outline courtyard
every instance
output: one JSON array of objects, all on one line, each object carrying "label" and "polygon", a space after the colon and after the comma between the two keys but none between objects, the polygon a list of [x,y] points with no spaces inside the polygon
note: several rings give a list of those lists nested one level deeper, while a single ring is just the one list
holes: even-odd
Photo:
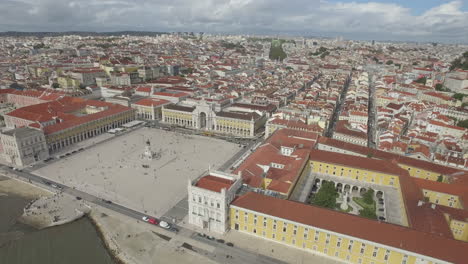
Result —
[{"label": "courtyard", "polygon": [[[171,208],[187,195],[188,179],[192,180],[198,177],[210,168],[215,170],[241,149],[238,145],[217,139],[207,137],[183,134],[156,129],[142,128],[112,140],[107,141],[57,161],[32,172],[37,175],[50,179],[110,201],[159,217]],[[144,156],[147,141],[149,141],[151,151],[155,153],[153,159],[149,159]]]},{"label": "courtyard", "polygon": [[[384,221],[399,225],[403,225],[402,213],[400,205],[401,201],[401,197],[398,194],[398,190],[392,187],[369,183],[365,183],[336,176],[322,174],[314,175],[314,184],[312,188],[308,199],[311,204],[321,187],[323,182],[327,181],[332,183],[336,192],[336,206],[335,210],[346,212],[351,214],[365,216],[360,214],[361,210],[366,209],[365,215],[370,218]],[[371,201],[367,203],[363,201],[363,199],[369,190],[372,190]],[[346,193],[347,206],[346,209],[341,208],[341,205],[344,201]],[[370,210],[375,216],[369,215]]]}]

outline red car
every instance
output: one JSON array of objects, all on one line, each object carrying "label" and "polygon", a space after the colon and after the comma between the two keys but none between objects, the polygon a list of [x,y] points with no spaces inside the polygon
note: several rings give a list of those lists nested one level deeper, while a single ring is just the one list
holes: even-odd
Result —
[{"label": "red car", "polygon": [[146,222],[150,223],[154,225],[158,225],[159,223],[156,219],[149,217],[146,216],[142,217],[142,220]]}]

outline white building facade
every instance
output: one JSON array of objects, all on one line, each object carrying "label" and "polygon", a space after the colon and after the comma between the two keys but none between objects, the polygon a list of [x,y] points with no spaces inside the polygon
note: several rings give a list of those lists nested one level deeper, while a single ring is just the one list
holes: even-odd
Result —
[{"label": "white building facade", "polygon": [[229,174],[217,171],[211,171],[206,176],[194,181],[189,180],[188,187],[189,221],[189,223],[199,228],[210,232],[223,233],[227,231],[229,227],[229,205],[235,197],[237,190],[241,187],[242,183],[240,175]]}]

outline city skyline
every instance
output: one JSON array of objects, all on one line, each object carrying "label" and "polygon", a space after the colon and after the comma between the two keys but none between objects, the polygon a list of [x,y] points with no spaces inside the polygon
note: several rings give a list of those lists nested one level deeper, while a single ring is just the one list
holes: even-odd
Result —
[{"label": "city skyline", "polygon": [[467,1],[375,1],[371,2],[357,1],[306,1],[298,0],[285,2],[281,1],[204,1],[190,2],[182,0],[178,1],[148,1],[144,0],[134,1],[97,1],[87,0],[65,3],[54,0],[28,1],[11,0],[0,3],[0,31],[44,32],[81,31],[97,32],[120,31],[148,31],[181,32],[188,31],[221,34],[265,34],[298,35],[328,37],[342,36],[347,39],[366,40],[384,40],[459,43],[468,43],[468,30],[465,26],[468,22]]}]

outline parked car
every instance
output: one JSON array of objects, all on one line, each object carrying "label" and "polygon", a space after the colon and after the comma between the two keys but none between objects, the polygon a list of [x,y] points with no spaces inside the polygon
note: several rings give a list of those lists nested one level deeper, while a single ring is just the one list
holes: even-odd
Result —
[{"label": "parked car", "polygon": [[75,198],[78,200],[82,200],[82,198],[78,196]]},{"label": "parked car", "polygon": [[170,229],[171,228],[170,224],[165,221],[161,221],[159,224],[159,226],[166,229]]},{"label": "parked car", "polygon": [[228,246],[232,247],[235,245],[233,243],[229,242],[225,244]]}]

